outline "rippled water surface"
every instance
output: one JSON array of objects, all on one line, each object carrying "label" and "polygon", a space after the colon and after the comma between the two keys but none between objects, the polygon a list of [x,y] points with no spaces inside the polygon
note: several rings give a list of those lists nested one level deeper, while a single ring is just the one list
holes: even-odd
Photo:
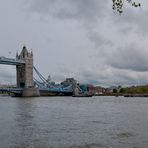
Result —
[{"label": "rippled water surface", "polygon": [[0,148],[59,148],[148,148],[148,98],[135,98],[113,97],[100,97],[84,98],[62,97],[51,97],[29,98],[22,98],[0,97]]}]

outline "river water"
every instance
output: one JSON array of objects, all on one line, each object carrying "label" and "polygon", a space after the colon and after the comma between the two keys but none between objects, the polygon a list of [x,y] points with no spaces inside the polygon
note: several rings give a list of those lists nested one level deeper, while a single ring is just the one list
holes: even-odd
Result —
[{"label": "river water", "polygon": [[4,96],[6,97],[0,97],[0,148],[148,148],[148,98],[135,98],[113,97],[100,97],[84,98],[62,97],[49,97],[27,98],[13,98]]}]

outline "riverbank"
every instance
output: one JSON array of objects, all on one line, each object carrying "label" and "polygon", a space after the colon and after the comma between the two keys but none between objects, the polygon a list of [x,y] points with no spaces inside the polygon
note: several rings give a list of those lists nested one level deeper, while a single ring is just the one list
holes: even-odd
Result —
[{"label": "riverbank", "polygon": [[0,94],[0,96],[10,96],[7,94]]},{"label": "riverbank", "polygon": [[116,97],[120,96],[127,97],[148,97],[148,93],[112,93],[108,94],[99,94],[94,96],[115,96]]}]

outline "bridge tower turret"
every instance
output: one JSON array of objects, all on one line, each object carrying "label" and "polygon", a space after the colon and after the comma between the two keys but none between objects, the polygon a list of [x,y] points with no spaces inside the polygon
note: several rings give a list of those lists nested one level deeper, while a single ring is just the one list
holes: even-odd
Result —
[{"label": "bridge tower turret", "polygon": [[17,52],[16,57],[17,60],[25,61],[25,64],[19,65],[16,66],[17,80],[17,87],[22,88],[32,88],[34,87],[33,78],[33,54],[32,52],[28,52],[27,48],[24,46],[19,56]]}]

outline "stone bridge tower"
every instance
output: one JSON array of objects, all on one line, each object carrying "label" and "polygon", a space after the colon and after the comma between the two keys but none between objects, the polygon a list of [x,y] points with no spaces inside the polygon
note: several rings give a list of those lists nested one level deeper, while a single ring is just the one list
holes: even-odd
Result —
[{"label": "stone bridge tower", "polygon": [[25,64],[19,65],[16,66],[17,80],[17,87],[22,88],[23,88],[23,91],[22,96],[28,96],[26,97],[35,96],[39,96],[39,89],[38,91],[35,87],[34,89],[33,76],[33,54],[32,52],[28,52],[27,48],[24,46],[19,56],[17,52],[16,59],[18,60],[25,61]]},{"label": "stone bridge tower", "polygon": [[17,65],[16,69],[17,73],[17,87],[22,88],[32,88],[34,86],[33,83],[33,55],[32,51],[31,53],[28,52],[26,47],[24,46],[19,56],[17,53],[16,58],[17,60],[21,60],[25,61],[25,64],[23,65]]}]

